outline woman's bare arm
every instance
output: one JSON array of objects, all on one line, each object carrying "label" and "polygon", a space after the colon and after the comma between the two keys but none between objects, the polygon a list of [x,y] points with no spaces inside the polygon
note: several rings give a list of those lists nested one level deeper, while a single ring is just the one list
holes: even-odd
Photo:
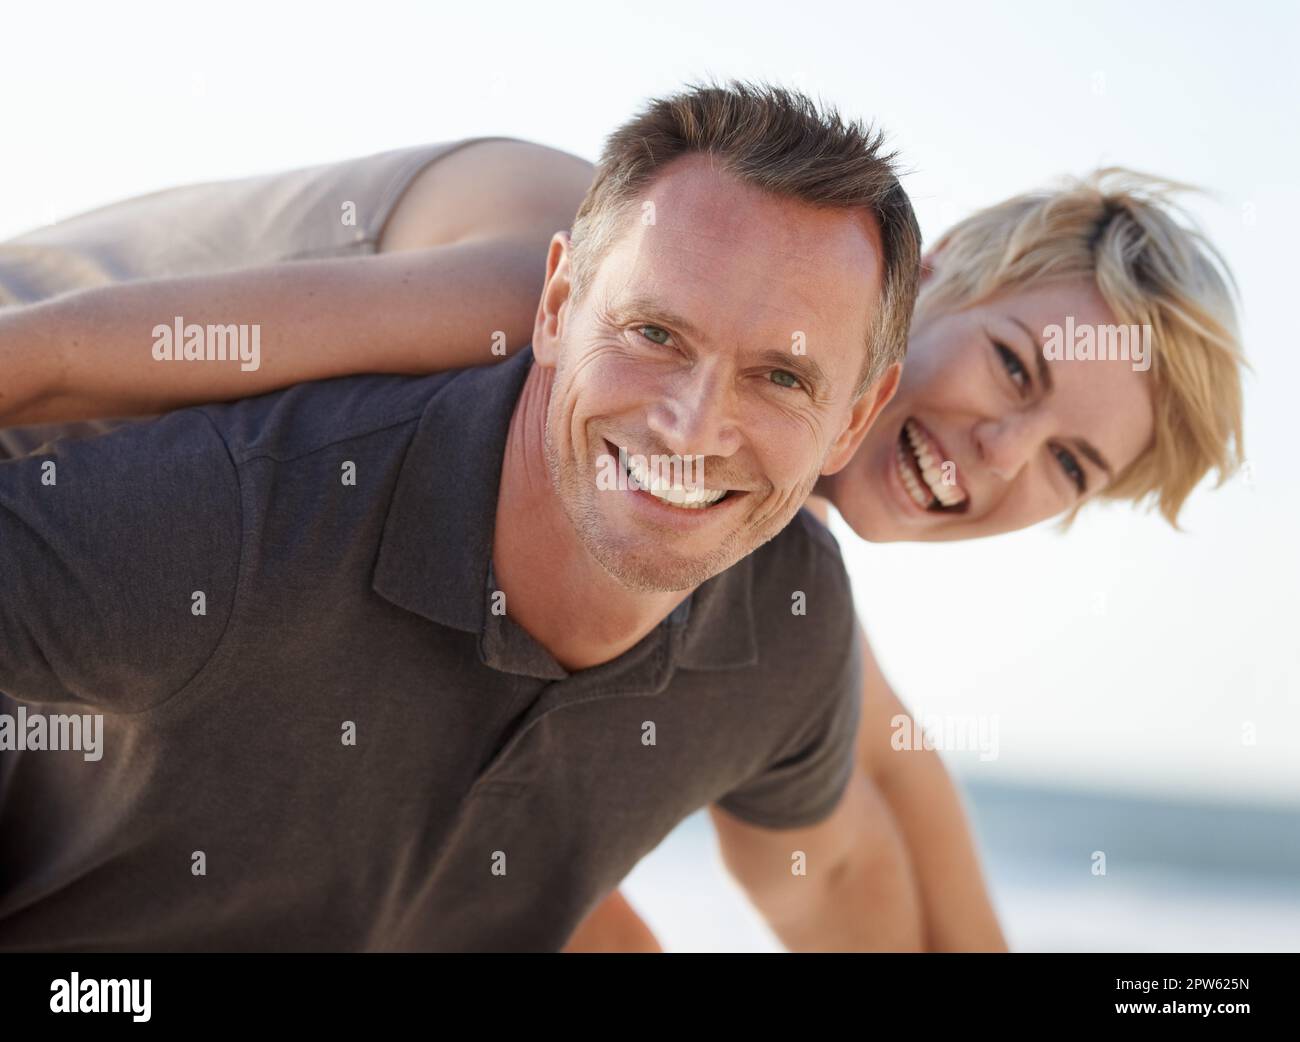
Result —
[{"label": "woman's bare arm", "polygon": [[987,887],[968,816],[957,787],[937,751],[930,749],[894,750],[890,743],[894,717],[908,712],[889,685],[873,655],[864,631],[858,628],[864,656],[863,710],[858,735],[858,767],[882,798],[894,826],[901,835],[910,873],[914,877],[921,901],[923,951],[1008,951]]},{"label": "woman's bare arm", "polygon": [[[155,413],[192,404],[258,394],[301,381],[361,372],[424,373],[499,360],[502,340],[510,353],[530,341],[549,240],[555,231],[568,228],[591,178],[591,165],[568,154],[526,142],[488,141],[468,145],[428,167],[402,196],[382,233],[378,255],[292,263],[197,276],[140,280],[72,293],[43,302],[0,310],[0,426]],[[177,315],[190,325],[260,325],[260,366],[246,371],[238,363],[157,361],[152,353],[154,326],[172,324]]]},{"label": "woman's bare arm", "polygon": [[[538,235],[464,242],[425,250],[345,259],[300,262],[187,278],[144,280],[92,289],[0,312],[0,371],[5,374],[0,400],[0,424],[20,425],[114,416],[145,415],[198,403],[256,395],[302,381],[360,372],[425,373],[500,360],[492,351],[494,335],[500,332],[510,353],[529,342],[545,268],[546,238]],[[190,325],[260,325],[260,366],[245,372],[238,361],[157,361],[152,352],[156,324],[171,326],[176,315]]]},{"label": "woman's bare arm", "polygon": [[652,931],[619,890],[614,890],[582,922],[562,951],[566,953],[661,953],[662,949]]},{"label": "woman's bare arm", "polygon": [[[863,627],[858,628],[864,667],[862,702],[857,744],[857,771],[871,788],[873,813],[880,814],[877,830],[881,837],[879,865],[883,889],[918,894],[923,951],[1007,951],[1007,946],[987,889],[967,813],[958,789],[937,751],[930,749],[895,751],[891,744],[894,717],[908,712],[889,684],[875,658]],[[829,503],[815,495],[804,505],[824,523],[828,523]],[[898,915],[898,908],[890,908],[888,915]]]}]

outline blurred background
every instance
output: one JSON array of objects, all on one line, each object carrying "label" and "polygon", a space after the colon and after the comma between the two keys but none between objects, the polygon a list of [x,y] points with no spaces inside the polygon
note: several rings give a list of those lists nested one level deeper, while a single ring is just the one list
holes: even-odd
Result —
[{"label": "blurred background", "polygon": [[[1087,510],[1067,538],[1048,527],[972,543],[865,546],[835,519],[862,615],[883,668],[912,712],[997,720],[998,757],[953,750],[944,757],[964,789],[1011,946],[1024,950],[1205,951],[1300,950],[1300,486],[1293,485],[1287,381],[1300,381],[1293,303],[1300,207],[1298,15],[1294,4],[965,3],[659,3],[634,9],[612,4],[230,3],[218,5],[48,3],[8,7],[0,95],[6,99],[0,237],[113,200],[170,185],[297,167],[428,141],[491,133],[530,138],[595,160],[604,136],[646,100],[702,76],[761,78],[798,88],[885,128],[900,151],[927,241],[968,212],[1059,176],[1114,162],[1191,182],[1211,192],[1187,202],[1227,257],[1242,289],[1245,341],[1255,372],[1246,385],[1247,470],[1223,488],[1194,496],[1181,534],[1126,508]],[[626,891],[670,950],[772,950],[779,948],[721,871],[706,817],[696,814],[635,870]],[[1096,850],[1107,853],[1106,875],[1091,872]]]}]

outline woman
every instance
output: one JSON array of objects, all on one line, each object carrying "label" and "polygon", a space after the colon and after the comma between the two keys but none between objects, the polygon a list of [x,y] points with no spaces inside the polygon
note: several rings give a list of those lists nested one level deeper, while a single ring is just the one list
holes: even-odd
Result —
[{"label": "woman", "polygon": [[[15,305],[0,311],[0,364],[13,378],[0,403],[0,424],[17,425],[146,414],[193,403],[250,395],[302,380],[366,371],[417,373],[491,362],[530,340],[548,242],[556,228],[568,228],[594,172],[577,158],[515,139],[494,138],[425,147],[265,178],[171,190],[64,222],[0,246],[0,303]],[[945,235],[929,256],[901,384],[849,467],[822,482],[809,505],[824,521],[828,499],[863,539],[954,540],[1009,531],[1076,511],[1091,498],[1153,500],[1172,524],[1190,491],[1210,468],[1226,478],[1240,457],[1240,356],[1231,299],[1213,247],[1174,220],[1160,181],[1110,170],[1064,190],[1018,197],[972,216]],[[890,757],[890,718],[905,711],[867,649],[858,782],[869,788],[880,837],[881,948],[1004,949],[958,796],[937,755]],[[146,349],[148,330],[175,317],[197,324],[257,323],[263,332],[258,366],[159,364]],[[1145,369],[1130,357],[1089,362],[1044,357],[1044,330],[1149,327],[1152,354]],[[655,950],[655,940],[617,891],[578,929],[567,950]],[[31,429],[0,432],[0,455],[27,452],[51,432]]]}]

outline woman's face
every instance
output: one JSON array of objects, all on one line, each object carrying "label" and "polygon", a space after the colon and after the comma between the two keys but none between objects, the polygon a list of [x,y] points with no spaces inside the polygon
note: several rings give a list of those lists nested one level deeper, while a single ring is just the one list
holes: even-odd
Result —
[{"label": "woman's face", "polygon": [[1148,371],[1134,370],[1132,360],[1046,360],[1042,347],[1045,328],[1073,318],[1074,327],[1112,325],[1117,321],[1090,278],[1057,282],[1011,292],[963,310],[924,317],[914,323],[898,392],[880,415],[849,465],[819,485],[858,535],[870,541],[932,541],[974,538],[1020,529],[1059,514],[1099,492],[1147,448],[1154,430]]}]

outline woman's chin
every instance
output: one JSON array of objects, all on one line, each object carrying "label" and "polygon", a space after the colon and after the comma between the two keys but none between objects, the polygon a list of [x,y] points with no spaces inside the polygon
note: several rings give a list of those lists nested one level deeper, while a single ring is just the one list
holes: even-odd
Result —
[{"label": "woman's chin", "polygon": [[843,488],[836,490],[840,495],[827,495],[844,521],[857,537],[867,542],[889,542],[917,538],[914,534],[908,535],[905,526],[900,524],[898,519],[889,517],[887,511],[882,509],[882,504],[862,494],[862,490],[858,489],[852,494],[845,495]]},{"label": "woman's chin", "polygon": [[883,543],[899,541],[914,540],[918,538],[918,533],[904,531],[901,526],[876,516],[865,516],[863,512],[853,512],[854,516],[842,513],[845,521],[857,537],[865,541],[876,543]]},{"label": "woman's chin", "polygon": [[829,500],[857,537],[869,542],[889,542],[927,539],[927,519],[902,496],[907,495],[900,485],[897,489],[890,488],[892,452],[881,464],[874,467],[850,466],[834,475],[820,479],[815,492]]}]

